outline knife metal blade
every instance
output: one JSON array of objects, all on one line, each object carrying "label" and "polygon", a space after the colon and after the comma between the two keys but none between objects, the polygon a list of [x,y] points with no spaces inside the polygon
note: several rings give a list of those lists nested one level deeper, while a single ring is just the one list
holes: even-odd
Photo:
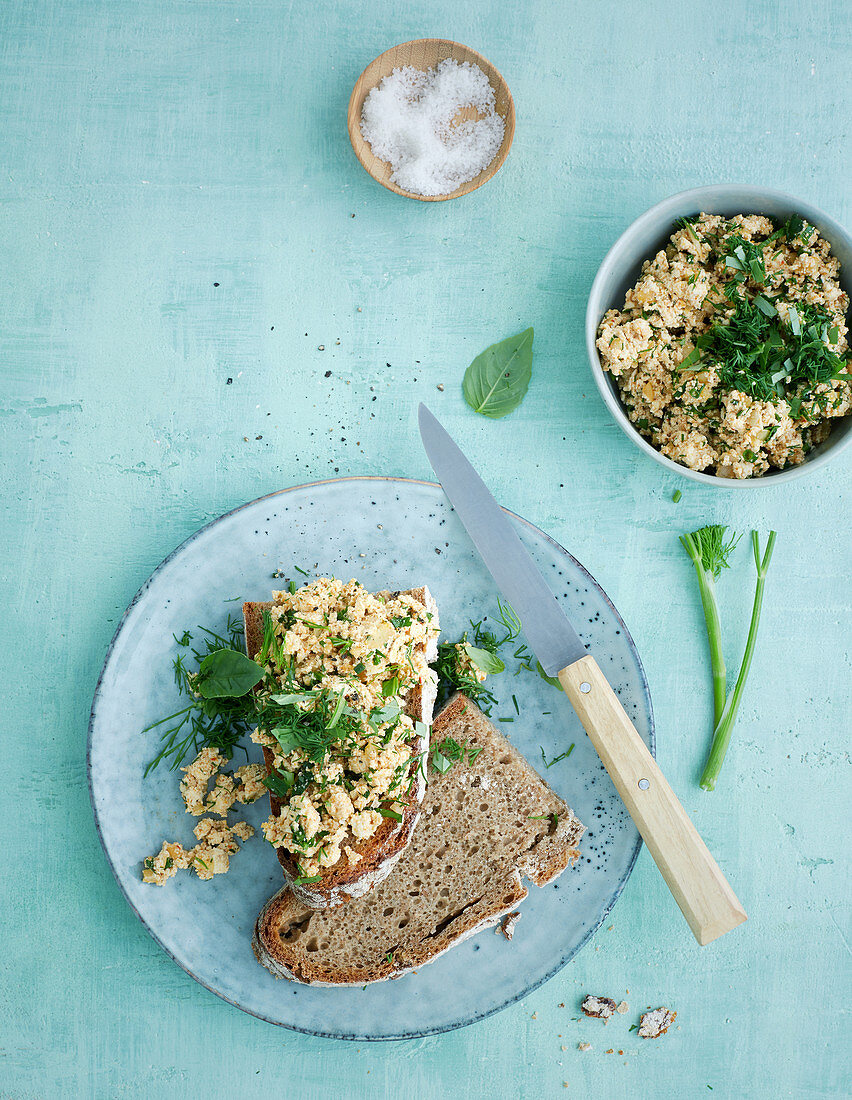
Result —
[{"label": "knife metal blade", "polygon": [[524,546],[510,520],[467,459],[446,431],[424,404],[419,405],[419,429],[428,458],[444,490],[498,587],[521,621],[529,644],[547,675],[551,676],[587,655],[586,648]]}]

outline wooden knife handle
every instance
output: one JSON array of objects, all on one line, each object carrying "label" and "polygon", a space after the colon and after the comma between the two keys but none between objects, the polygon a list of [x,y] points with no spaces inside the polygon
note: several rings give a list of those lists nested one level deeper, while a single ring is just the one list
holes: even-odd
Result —
[{"label": "wooden knife handle", "polygon": [[699,944],[706,945],[747,920],[742,906],[651,755],[593,657],[587,656],[557,673],[559,680]]}]

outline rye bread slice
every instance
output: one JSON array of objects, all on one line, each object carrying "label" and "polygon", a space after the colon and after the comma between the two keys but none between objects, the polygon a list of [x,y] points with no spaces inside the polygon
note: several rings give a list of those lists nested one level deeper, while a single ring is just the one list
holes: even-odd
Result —
[{"label": "rye bread slice", "polygon": [[[353,867],[343,855],[334,866],[326,869],[317,883],[294,883],[299,874],[296,861],[286,849],[278,847],[276,853],[288,885],[297,899],[309,909],[333,908],[363,896],[389,874],[409,843],[419,816],[425,789],[425,779],[420,764],[429,748],[428,729],[412,739],[412,762],[409,774],[415,779],[407,795],[397,800],[402,804],[401,822],[386,817],[376,832],[368,840],[348,842],[348,846],[362,857]],[[263,636],[263,612],[274,606],[269,602],[245,602],[243,608],[247,654],[253,658],[261,650]],[[404,703],[404,711],[415,720],[430,726],[437,688],[433,680],[424,685],[414,685]],[[437,607],[428,589],[424,586],[406,592],[425,605],[428,611],[437,616]],[[437,658],[437,636],[427,646],[426,660],[431,663]],[[284,807],[282,801],[270,792],[271,813],[278,815]],[[263,755],[268,775],[273,770],[273,752],[264,746]],[[384,591],[378,595],[392,595]]]},{"label": "rye bread slice", "polygon": [[366,896],[334,912],[310,910],[286,887],[267,902],[256,922],[253,948],[259,961],[275,975],[307,984],[356,985],[393,978],[429,962],[464,939],[496,923],[528,896],[521,875],[543,887],[578,859],[577,843],[585,829],[570,809],[472,702],[456,694],[434,720],[433,742],[449,737],[481,750],[472,764],[458,763],[442,776],[430,768],[421,821],[394,872]]}]

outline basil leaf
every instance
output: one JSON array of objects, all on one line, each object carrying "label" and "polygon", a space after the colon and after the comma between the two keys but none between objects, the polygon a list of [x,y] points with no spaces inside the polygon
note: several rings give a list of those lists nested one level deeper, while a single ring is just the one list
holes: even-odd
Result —
[{"label": "basil leaf", "polygon": [[294,730],[281,727],[270,729],[269,733],[278,741],[283,755],[287,755],[297,748],[301,747],[301,741],[297,734]]},{"label": "basil leaf", "polygon": [[279,705],[283,706],[305,701],[316,699],[316,692],[307,691],[303,692],[271,695],[270,700]]},{"label": "basil leaf", "polygon": [[681,370],[688,369],[700,360],[700,351],[699,347],[695,347],[681,362],[676,369]]},{"label": "basil leaf", "polygon": [[490,418],[501,418],[512,412],[522,401],[530,383],[532,368],[533,327],[490,346],[477,356],[466,370],[463,381],[464,398],[474,411]]},{"label": "basil leaf", "polygon": [[541,678],[551,685],[557,688],[559,690],[563,689],[557,677],[548,676],[545,672],[540,662],[536,661],[537,670]]},{"label": "basil leaf", "polygon": [[378,725],[390,723],[400,715],[400,707],[393,699],[381,708],[373,710],[369,716],[370,722]]},{"label": "basil leaf", "polygon": [[343,691],[341,690],[337,698],[333,712],[326,727],[327,730],[331,730],[335,728],[341,716],[345,705],[345,701]]},{"label": "basil leaf", "polygon": [[470,659],[479,669],[487,674],[496,674],[505,671],[505,665],[502,659],[496,654],[484,649],[465,643],[463,647],[465,652]]},{"label": "basil leaf", "polygon": [[242,697],[264,678],[264,670],[257,663],[238,651],[229,649],[215,650],[205,658],[200,665],[196,685],[198,692],[205,698]]},{"label": "basil leaf", "polygon": [[438,748],[434,748],[432,752],[432,763],[434,768],[438,773],[443,775],[453,766],[453,762],[448,759],[444,755]]},{"label": "basil leaf", "polygon": [[289,796],[294,783],[294,774],[288,770],[281,769],[264,777],[262,781],[265,786],[274,794],[280,797],[285,798]]}]

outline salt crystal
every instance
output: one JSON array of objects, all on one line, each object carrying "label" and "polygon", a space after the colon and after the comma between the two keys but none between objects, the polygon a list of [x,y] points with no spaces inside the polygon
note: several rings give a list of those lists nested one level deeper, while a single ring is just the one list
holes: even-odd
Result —
[{"label": "salt crystal", "polygon": [[[472,179],[492,162],[502,143],[505,125],[502,117],[496,113],[494,91],[482,70],[474,64],[446,59],[435,68],[424,71],[409,66],[395,69],[365,98],[361,120],[361,132],[375,156],[390,163],[393,182],[406,191],[425,196],[447,195]],[[479,118],[453,121],[462,108],[475,108]]]}]

